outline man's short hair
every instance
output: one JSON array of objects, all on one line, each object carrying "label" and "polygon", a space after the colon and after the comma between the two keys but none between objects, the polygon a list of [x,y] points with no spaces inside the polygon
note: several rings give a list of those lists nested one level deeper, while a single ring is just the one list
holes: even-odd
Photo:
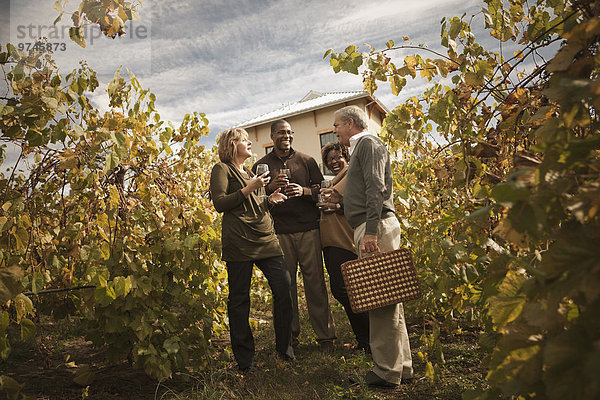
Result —
[{"label": "man's short hair", "polygon": [[272,134],[276,132],[279,125],[284,124],[284,123],[289,125],[288,121],[287,121],[284,119],[279,119],[273,122],[272,123],[270,128],[271,134]]},{"label": "man's short hair", "polygon": [[218,139],[218,155],[221,162],[231,162],[237,155],[237,144],[241,138],[248,138],[248,134],[246,130],[242,128],[232,128],[226,130],[221,133]]},{"label": "man's short hair", "polygon": [[336,111],[335,114],[339,115],[340,119],[344,122],[348,121],[349,119],[353,120],[355,126],[360,129],[365,130],[368,128],[368,119],[366,113],[359,107],[355,105],[351,105],[342,108]]}]

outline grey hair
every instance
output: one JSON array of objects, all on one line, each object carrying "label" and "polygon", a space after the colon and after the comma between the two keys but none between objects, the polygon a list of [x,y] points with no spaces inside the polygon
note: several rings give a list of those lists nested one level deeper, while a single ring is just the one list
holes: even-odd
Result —
[{"label": "grey hair", "polygon": [[336,111],[335,114],[339,115],[340,119],[345,122],[351,119],[353,120],[355,126],[360,129],[365,130],[368,128],[368,119],[366,113],[359,107],[355,105],[351,105],[342,108]]}]

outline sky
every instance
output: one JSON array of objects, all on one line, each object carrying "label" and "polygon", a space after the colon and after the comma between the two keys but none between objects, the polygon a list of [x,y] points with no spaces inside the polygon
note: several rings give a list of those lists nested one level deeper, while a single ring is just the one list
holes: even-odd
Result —
[{"label": "sky", "polygon": [[[0,21],[0,42],[26,46],[39,34],[46,35],[56,49],[54,54],[62,74],[67,75],[82,59],[99,74],[100,86],[91,96],[94,105],[105,111],[108,107],[108,97],[104,89],[119,66],[134,73],[144,88],[150,89],[157,97],[157,109],[163,119],[179,123],[186,113],[197,112],[205,113],[210,122],[211,134],[202,141],[209,146],[219,131],[298,100],[311,90],[320,92],[362,90],[361,77],[345,73],[336,74],[322,56],[328,48],[340,51],[352,43],[367,51],[365,43],[381,50],[389,39],[401,44],[403,36],[409,36],[413,44],[424,44],[433,49],[440,49],[440,20],[444,17],[479,14],[476,29],[483,30],[481,14],[482,0],[388,0],[380,1],[348,0],[160,0],[144,0],[139,12],[141,20],[126,25],[127,35],[119,39],[100,37],[98,30],[86,30],[88,45],[84,50],[70,40],[66,29],[71,21],[66,13],[56,26],[51,25],[59,13],[53,8],[54,0],[0,0],[2,15]],[[395,98],[387,88],[375,94],[390,109],[421,88],[420,83],[409,83],[402,96]],[[72,12],[80,1],[70,0],[64,8]],[[399,50],[394,56],[403,57]]]}]

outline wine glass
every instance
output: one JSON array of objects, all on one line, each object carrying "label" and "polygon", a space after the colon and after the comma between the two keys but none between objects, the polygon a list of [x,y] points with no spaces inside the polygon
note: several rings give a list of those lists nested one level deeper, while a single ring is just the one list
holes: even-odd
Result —
[{"label": "wine glass", "polygon": [[[331,181],[330,179],[326,179],[321,182],[321,189],[324,189],[331,188]],[[327,194],[319,193],[318,197],[320,202],[322,203],[327,201],[329,197],[329,194]]]},{"label": "wine glass", "polygon": [[285,175],[288,183],[284,189],[283,187],[283,190],[287,189],[287,187],[291,178],[291,172],[289,168],[283,168],[279,170],[279,175]]},{"label": "wine glass", "polygon": [[279,174],[282,174],[286,176],[288,180],[291,178],[291,173],[290,169],[286,168],[283,168],[279,170]]},{"label": "wine glass", "polygon": [[[268,164],[258,164],[256,168],[256,174],[259,176],[269,172],[269,168]],[[267,190],[263,189],[262,193],[259,197],[263,200],[267,198],[266,191]]]},{"label": "wine glass", "polygon": [[268,164],[258,164],[256,168],[256,174],[258,175],[262,175],[269,172],[269,168]]}]

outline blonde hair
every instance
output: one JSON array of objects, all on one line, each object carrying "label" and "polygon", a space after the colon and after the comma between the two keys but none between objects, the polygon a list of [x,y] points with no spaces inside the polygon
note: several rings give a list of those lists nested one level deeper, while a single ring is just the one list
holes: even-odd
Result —
[{"label": "blonde hair", "polygon": [[231,162],[237,155],[237,142],[243,137],[247,138],[248,134],[246,130],[242,128],[232,128],[226,130],[221,133],[218,139],[218,155],[221,162]]}]

